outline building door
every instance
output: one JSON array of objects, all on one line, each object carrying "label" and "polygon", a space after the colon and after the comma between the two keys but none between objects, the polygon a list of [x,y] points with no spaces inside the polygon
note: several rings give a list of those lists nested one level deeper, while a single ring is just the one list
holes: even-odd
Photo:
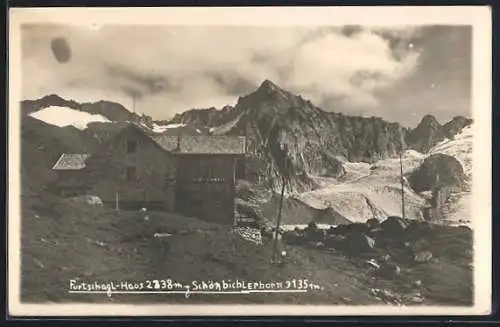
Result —
[{"label": "building door", "polygon": [[211,221],[226,224],[233,224],[234,208],[234,204],[233,195],[228,191],[223,189],[222,185],[212,184],[208,184],[203,191],[204,196],[203,197],[203,212],[208,216],[207,218]]},{"label": "building door", "polygon": [[178,186],[176,193],[176,211],[180,214],[201,219],[202,220],[220,223],[229,224],[233,224],[234,208],[234,200],[232,194],[222,189],[213,183],[193,183],[193,185]]}]

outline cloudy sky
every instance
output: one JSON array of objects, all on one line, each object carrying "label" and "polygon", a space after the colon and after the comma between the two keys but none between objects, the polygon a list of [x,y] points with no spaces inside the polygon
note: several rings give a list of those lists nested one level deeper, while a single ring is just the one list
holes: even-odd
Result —
[{"label": "cloudy sky", "polygon": [[[251,92],[265,79],[271,80],[281,87],[307,98],[324,110],[340,112],[350,115],[378,116],[410,126],[415,125],[426,113],[434,114],[442,123],[457,115],[470,116],[471,98],[471,28],[466,26],[442,26],[373,28],[356,26],[336,27],[286,27],[106,26],[96,27],[41,25],[25,25],[22,30],[22,87],[24,99],[35,99],[52,93],[81,102],[97,101],[102,99],[119,102],[128,108],[132,108],[132,94],[136,94],[136,112],[149,114],[156,119],[168,119],[178,112],[193,108],[218,107],[235,104],[238,97]],[[51,45],[52,39],[65,38],[72,54],[65,61],[58,61]]]}]

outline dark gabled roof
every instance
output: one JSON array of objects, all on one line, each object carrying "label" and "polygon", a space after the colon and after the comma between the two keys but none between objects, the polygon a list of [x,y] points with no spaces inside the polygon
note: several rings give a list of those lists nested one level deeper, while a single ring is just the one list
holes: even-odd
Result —
[{"label": "dark gabled roof", "polygon": [[85,167],[85,163],[86,159],[91,156],[88,154],[69,154],[63,153],[52,168],[54,170],[79,170]]},{"label": "dark gabled roof", "polygon": [[182,136],[180,139],[180,153],[207,154],[245,154],[245,138],[241,136],[222,136],[218,135],[216,136]]},{"label": "dark gabled roof", "polygon": [[215,136],[197,135],[184,135],[180,136],[164,135],[159,135],[152,138],[166,151],[184,154],[233,154],[237,155],[245,153],[245,137],[241,136],[223,136],[219,135]]},{"label": "dark gabled roof", "polygon": [[151,137],[160,147],[166,151],[170,152],[176,150],[178,145],[178,136],[166,135],[158,134],[160,135],[152,135]]},{"label": "dark gabled roof", "polygon": [[[114,132],[112,137],[108,137],[105,143],[110,142],[124,133],[130,128],[135,130],[150,139],[163,150],[171,153],[188,154],[216,154],[239,155],[245,154],[246,150],[245,137],[241,136],[217,135],[213,136],[207,135],[166,135],[153,133],[143,126],[135,123],[130,123],[123,128],[121,128]],[[78,170],[84,168],[86,160],[91,154],[63,154],[55,164],[52,170]],[[105,147],[104,143],[101,147]]]}]

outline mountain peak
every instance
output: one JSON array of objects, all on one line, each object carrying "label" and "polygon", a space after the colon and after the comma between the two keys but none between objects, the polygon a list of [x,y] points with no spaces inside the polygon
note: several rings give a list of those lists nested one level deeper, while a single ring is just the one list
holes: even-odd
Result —
[{"label": "mountain peak", "polygon": [[437,122],[438,124],[438,122],[435,116],[431,115],[432,114],[428,114],[424,116],[421,121],[421,125],[423,123],[432,123]]},{"label": "mountain peak", "polygon": [[443,127],[446,132],[448,135],[448,137],[452,138],[457,134],[464,128],[472,124],[473,120],[470,118],[465,117],[461,116],[456,116],[451,120],[444,125]]},{"label": "mountain peak", "polygon": [[51,106],[55,106],[68,107],[73,109],[77,109],[79,108],[79,104],[73,100],[67,100],[56,94],[50,94],[36,100],[33,101],[38,104],[38,106],[42,108]]},{"label": "mountain peak", "polygon": [[415,129],[411,130],[408,135],[408,142],[411,147],[416,150],[420,152],[425,153],[430,150],[433,146],[442,141],[445,140],[448,135],[443,127],[432,114],[426,114],[422,119]]},{"label": "mountain peak", "polygon": [[269,89],[273,90],[280,89],[277,85],[268,79],[265,79],[261,84],[259,88],[260,89]]},{"label": "mountain peak", "polygon": [[260,94],[275,95],[279,95],[287,97],[293,96],[289,92],[283,89],[276,84],[271,81],[272,80],[266,79],[261,83],[259,87],[255,92],[255,93]]},{"label": "mountain peak", "polygon": [[49,94],[39,99],[39,101],[43,101],[56,102],[67,101],[58,95],[54,94]]}]

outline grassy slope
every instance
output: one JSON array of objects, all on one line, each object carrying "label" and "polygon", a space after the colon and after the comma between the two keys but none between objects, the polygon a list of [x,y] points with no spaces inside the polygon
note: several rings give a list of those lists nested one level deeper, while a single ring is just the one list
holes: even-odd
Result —
[{"label": "grassy slope", "polygon": [[[261,247],[244,240],[229,231],[229,227],[209,224],[195,219],[158,213],[148,213],[149,220],[143,220],[144,213],[134,212],[117,212],[103,209],[85,209],[60,203],[52,210],[40,200],[24,199],[22,245],[22,294],[25,301],[67,301],[90,300],[88,296],[66,294],[70,279],[78,278],[89,281],[125,280],[138,281],[150,278],[164,279],[169,278],[187,283],[195,279],[206,280],[210,279],[281,280],[294,277],[307,278],[324,282],[326,277],[332,272],[341,286],[324,285],[327,291],[301,300],[332,301],[338,304],[342,297],[348,295],[358,303],[367,303],[366,291],[356,277],[352,277],[341,271],[353,269],[344,258],[331,258],[325,253],[315,253],[301,248],[291,249],[291,265],[282,269],[270,265],[271,244]],[[297,295],[260,295],[210,298],[218,302],[226,300],[248,303],[258,303],[268,299],[290,303],[299,301]],[[133,301],[183,301],[181,296],[164,297],[140,296]],[[155,232],[167,232],[175,235],[168,239],[170,249],[165,243],[162,251],[161,241],[152,237]],[[92,296],[93,301],[111,301],[104,296]],[[188,301],[207,300],[208,295],[201,298],[192,297]],[[177,234],[180,230],[189,232],[183,235]],[[314,269],[318,263],[322,264],[320,269]],[[128,298],[120,297],[120,301]]]},{"label": "grassy slope", "polygon": [[[437,238],[443,253],[434,253],[440,259],[437,264],[429,264],[418,267],[403,266],[404,276],[397,283],[371,278],[362,259],[348,258],[339,253],[329,253],[324,250],[287,245],[289,256],[288,264],[282,268],[270,265],[271,245],[258,246],[244,240],[227,227],[207,223],[194,219],[162,213],[117,212],[101,208],[93,209],[46,199],[24,198],[22,218],[22,300],[29,302],[91,301],[96,302],[154,302],[195,303],[206,302],[258,303],[377,304],[385,303],[370,295],[370,287],[393,289],[402,285],[410,292],[415,290],[410,287],[412,281],[419,279],[423,281],[426,303],[466,304],[471,298],[471,275],[464,252],[470,244],[462,237],[445,238],[442,234]],[[83,281],[142,281],[146,279],[164,279],[169,278],[187,283],[197,279],[204,280],[238,279],[250,281],[261,280],[284,280],[294,278],[306,278],[324,287],[323,291],[305,294],[289,294],[215,295],[193,296],[186,301],[181,295],[116,295],[110,298],[103,295],[76,295],[67,293],[70,279],[79,278]],[[161,241],[152,237],[155,232],[167,232],[174,235]]]}]

